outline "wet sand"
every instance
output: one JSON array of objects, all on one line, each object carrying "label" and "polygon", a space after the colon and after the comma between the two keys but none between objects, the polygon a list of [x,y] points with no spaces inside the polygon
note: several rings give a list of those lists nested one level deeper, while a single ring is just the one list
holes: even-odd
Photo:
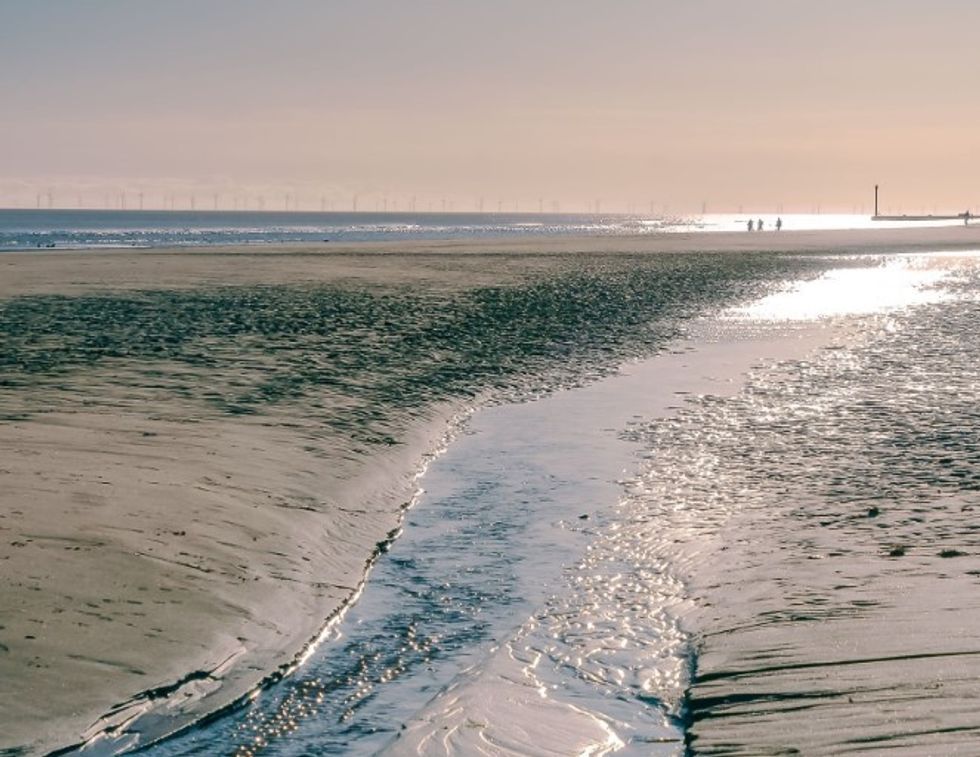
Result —
[{"label": "wet sand", "polygon": [[[302,367],[311,354],[270,355],[257,348],[242,361],[242,343],[207,333],[200,352],[172,363],[168,337],[152,347],[160,356],[149,369],[143,349],[161,335],[137,330],[108,349],[88,331],[79,350],[51,366],[28,364],[58,353],[77,313],[118,329],[134,311],[144,321],[165,306],[177,316],[203,306],[200,299],[123,301],[122,309],[99,310],[120,292],[211,291],[223,287],[335,287],[337,292],[382,294],[385,303],[419,290],[457,307],[452,296],[481,287],[518,287],[615,257],[618,270],[631,270],[637,256],[663,252],[848,251],[875,253],[903,249],[969,248],[980,244],[980,230],[954,228],[921,230],[494,241],[313,247],[18,253],[0,255],[0,302],[67,310],[23,338],[0,389],[0,492],[0,562],[3,566],[0,631],[0,748],[37,753],[78,743],[107,729],[123,733],[133,716],[144,715],[140,728],[152,734],[152,717],[166,717],[165,730],[235,700],[274,670],[289,663],[356,591],[373,552],[398,524],[400,509],[409,503],[424,455],[438,447],[455,414],[465,412],[476,398],[463,390],[470,378],[418,373],[391,389],[373,386],[370,372],[347,385],[326,384],[312,405],[293,396],[311,388],[267,380],[269,362],[289,358]],[[492,363],[475,387],[484,393],[497,378],[536,364],[530,358],[505,371],[475,345],[473,354]],[[398,412],[378,413],[371,403],[382,389],[402,398],[406,391],[420,394]],[[255,411],[254,385],[278,401]],[[446,361],[424,342],[434,372]],[[333,380],[345,370],[341,354],[335,373],[313,376]],[[219,311],[229,306],[223,295],[206,305]],[[226,349],[226,362],[207,360]],[[374,299],[364,318],[376,318]],[[261,320],[250,333],[263,334]]]},{"label": "wet sand", "polygon": [[[689,638],[684,629],[693,607],[685,586],[670,565],[655,559],[661,545],[648,539],[651,519],[622,500],[623,478],[631,475],[646,449],[622,435],[641,418],[660,422],[681,412],[689,396],[729,397],[739,392],[749,370],[761,361],[801,359],[827,340],[829,329],[812,326],[760,333],[727,329],[721,339],[708,326],[700,323],[701,338],[687,338],[675,350],[624,366],[622,373],[579,389],[551,396],[529,405],[481,413],[470,423],[491,434],[504,422],[518,440],[551,423],[565,444],[558,459],[540,439],[526,444],[528,457],[543,467],[542,479],[571,480],[588,477],[577,512],[589,511],[580,528],[590,534],[586,549],[573,553],[556,581],[516,632],[510,629],[406,722],[381,753],[393,756],[493,754],[539,756],[573,754],[676,755],[684,750],[684,693],[689,681]],[[673,542],[674,532],[663,530],[662,541]]]},{"label": "wet sand", "polygon": [[975,512],[980,508],[977,439],[978,377],[975,332],[980,256],[931,255],[914,263],[927,287],[935,270],[946,269],[942,296],[900,295],[884,313],[864,312],[860,296],[849,304],[856,316],[842,321],[844,330],[804,360],[779,359],[750,373],[739,396],[694,401],[672,427],[649,430],[658,466],[672,472],[669,480],[652,467],[635,484],[642,496],[675,503],[664,519],[680,537],[669,549],[686,578],[694,608],[687,621],[695,633],[695,667],[687,699],[688,745],[693,754],[974,754],[980,734],[976,683],[980,674],[980,604],[977,600],[980,559]]},{"label": "wet sand", "polygon": [[[420,453],[436,448],[445,429],[446,413],[433,412],[434,423],[407,432],[405,447],[357,459],[349,439],[289,420],[231,421],[189,414],[187,406],[159,402],[134,408],[102,399],[92,408],[56,411],[3,425],[1,474],[3,490],[0,604],[3,608],[0,666],[3,745],[29,745],[29,753],[72,744],[152,710],[166,696],[167,730],[197,716],[204,696],[209,710],[228,704],[296,654],[360,585],[372,546],[397,526],[399,508],[411,500]],[[152,734],[151,722],[139,727]]]},{"label": "wet sand", "polygon": [[216,247],[140,250],[37,251],[25,253],[0,253],[0,297],[45,293],[74,293],[105,289],[128,289],[215,286],[255,283],[278,284],[337,280],[370,284],[473,285],[496,283],[514,273],[510,266],[487,266],[483,256],[532,256],[517,267],[522,273],[546,270],[550,264],[538,257],[700,252],[881,253],[968,249],[980,246],[980,224],[969,226],[872,230],[688,233],[634,236],[483,239],[425,242],[329,243],[306,245]]}]

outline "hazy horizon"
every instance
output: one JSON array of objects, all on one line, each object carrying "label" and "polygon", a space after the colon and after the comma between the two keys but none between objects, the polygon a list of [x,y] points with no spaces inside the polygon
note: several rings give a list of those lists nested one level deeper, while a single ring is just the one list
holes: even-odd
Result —
[{"label": "hazy horizon", "polygon": [[0,143],[0,207],[137,207],[156,208],[350,210],[357,196],[360,210],[419,210],[552,211],[667,212],[868,212],[876,183],[882,185],[882,209],[892,212],[957,212],[980,209],[980,101],[971,90],[980,7],[966,0],[940,0],[924,13],[919,2],[871,0],[862,3],[753,0],[740,4],[646,2],[529,4],[506,0],[491,4],[365,2],[348,4],[293,0],[280,3],[222,0],[145,5],[105,0],[74,4],[6,0],[0,7],[0,78],[6,98]]}]

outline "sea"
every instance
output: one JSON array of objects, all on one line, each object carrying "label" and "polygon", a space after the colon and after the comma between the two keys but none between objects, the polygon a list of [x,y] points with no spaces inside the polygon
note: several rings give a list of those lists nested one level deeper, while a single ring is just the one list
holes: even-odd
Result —
[{"label": "sea", "polygon": [[[397,406],[412,386],[420,402],[452,396],[485,397],[427,466],[396,538],[383,546],[356,598],[295,663],[235,705],[150,746],[129,739],[147,755],[404,755],[971,754],[980,746],[980,347],[980,247],[976,251],[699,254],[609,259],[511,289],[484,288],[447,303],[413,302],[402,315],[418,318],[430,307],[440,330],[413,332],[413,359],[369,400]],[[658,219],[612,216],[128,213],[5,211],[0,214],[0,248],[146,246],[470,238],[486,236],[663,233],[743,229],[745,216]],[[224,292],[126,305],[130,321],[171,309],[218,321],[239,302]],[[285,294],[253,292],[242,307],[264,308],[263,332],[289,331]],[[858,217],[783,216],[785,228],[861,228]],[[453,370],[437,361],[416,375],[418,354],[444,354],[453,348]],[[279,353],[285,361],[326,347],[306,340]],[[318,379],[304,374],[291,385],[312,396]],[[84,331],[85,309],[59,316]],[[111,753],[115,747],[104,741],[81,753]],[[319,302],[304,290],[303,315]],[[360,330],[352,344],[377,344]],[[19,317],[39,317],[41,301]]]},{"label": "sea", "polygon": [[[0,209],[0,251],[57,248],[165,247],[219,245],[429,240],[524,236],[627,235],[706,231],[746,231],[748,220],[762,220],[764,228],[773,229],[779,217],[785,229],[842,229],[910,225],[906,222],[872,222],[866,214],[775,214],[637,215],[631,214],[429,213],[201,211],[165,211],[58,209]],[[915,222],[911,225],[925,226],[932,222]]]}]

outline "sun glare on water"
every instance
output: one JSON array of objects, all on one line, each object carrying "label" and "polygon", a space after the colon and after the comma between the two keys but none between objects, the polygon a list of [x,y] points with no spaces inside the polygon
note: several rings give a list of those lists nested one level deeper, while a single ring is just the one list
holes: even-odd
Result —
[{"label": "sun glare on water", "polygon": [[869,261],[868,267],[833,269],[812,280],[799,283],[732,312],[733,318],[769,321],[802,321],[856,315],[866,315],[941,301],[951,297],[951,292],[942,285],[961,264],[978,262],[980,253],[952,255],[905,255],[885,260]]}]

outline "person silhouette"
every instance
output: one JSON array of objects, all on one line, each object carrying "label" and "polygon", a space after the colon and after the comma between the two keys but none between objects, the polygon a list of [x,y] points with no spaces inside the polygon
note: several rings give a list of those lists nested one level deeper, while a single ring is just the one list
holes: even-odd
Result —
[{"label": "person silhouette", "polygon": [[754,223],[752,219],[749,219],[747,223],[747,230],[750,232],[754,231]]},{"label": "person silhouette", "polygon": [[762,231],[763,229],[764,224],[763,219],[759,218],[757,223],[757,227],[759,231]]},{"label": "person silhouette", "polygon": [[777,231],[781,230],[783,223],[781,217],[778,217],[775,223],[775,227]]}]

